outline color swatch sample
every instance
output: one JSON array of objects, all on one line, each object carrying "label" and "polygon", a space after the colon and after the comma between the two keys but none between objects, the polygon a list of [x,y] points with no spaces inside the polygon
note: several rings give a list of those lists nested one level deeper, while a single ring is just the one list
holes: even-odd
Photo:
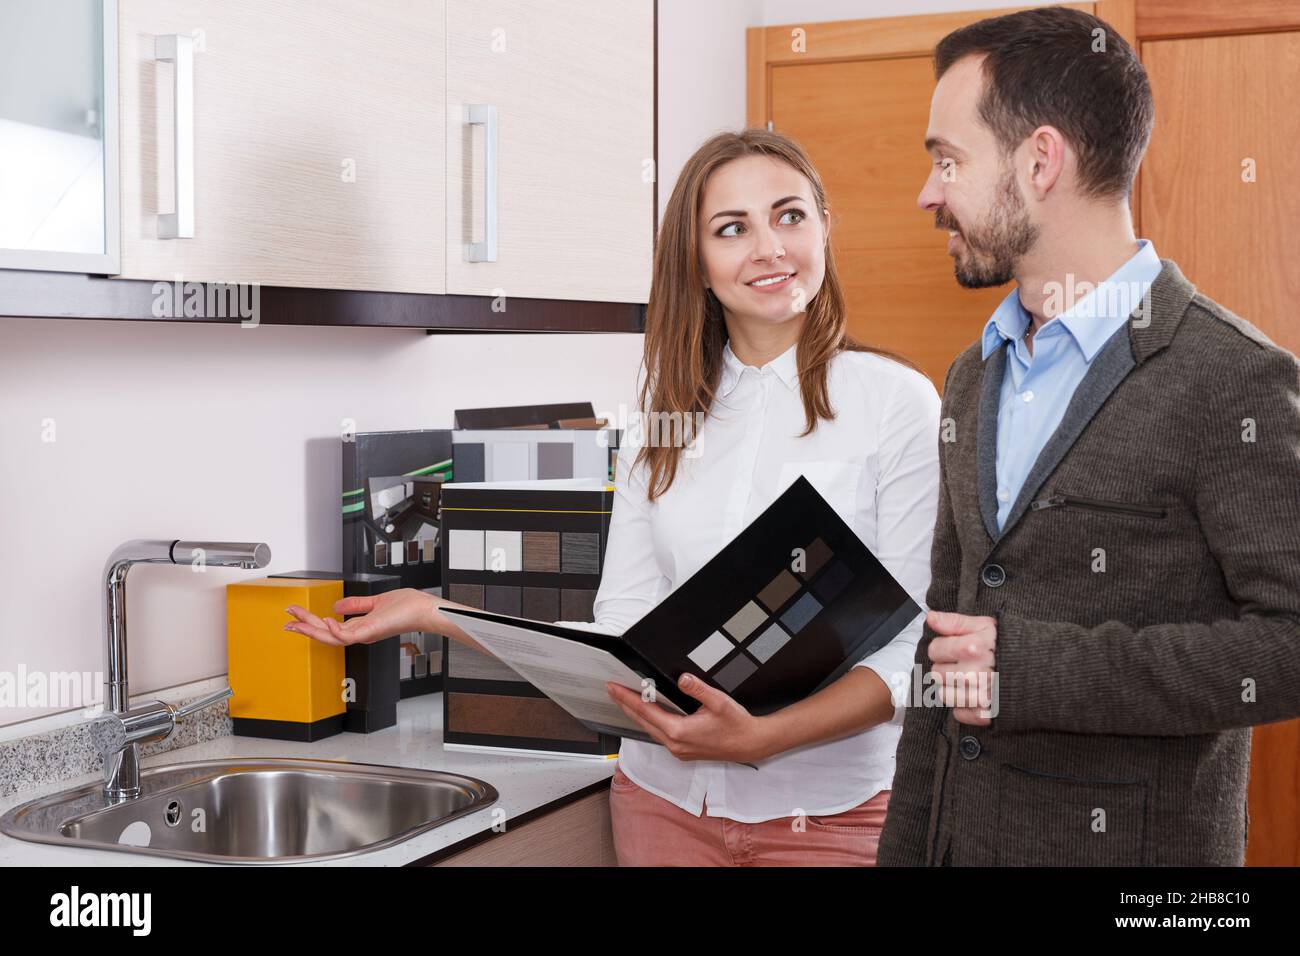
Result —
[{"label": "color swatch sample", "polygon": [[[450,601],[495,613],[545,622],[592,620],[613,498],[612,488],[604,481],[568,477],[506,484],[450,482],[443,487],[442,522],[446,545],[443,592]],[[444,708],[444,739],[448,744],[598,754],[617,751],[617,740],[576,725],[565,711],[513,671],[490,656],[448,641],[444,670],[445,689],[458,705]],[[533,461],[547,474],[573,467],[573,442],[511,442],[500,437],[524,433],[509,432],[486,444],[488,468],[520,468],[525,462],[521,450],[533,449]],[[549,735],[560,726],[568,729],[557,737]],[[478,706],[479,698],[493,706]]]},{"label": "color swatch sample", "polygon": [[780,607],[793,594],[799,589],[799,581],[788,571],[782,569],[757,596],[758,601],[770,611]]},{"label": "color swatch sample", "polygon": [[533,620],[551,623],[562,619],[560,615],[559,594],[555,588],[549,588],[522,587],[520,616]]},{"label": "color swatch sample", "polygon": [[689,653],[688,657],[703,670],[709,671],[735,648],[732,642],[717,632],[713,634]]},{"label": "color swatch sample", "polygon": [[523,569],[522,560],[522,531],[486,531],[484,535],[485,553],[485,568],[494,572],[505,571],[519,571]]},{"label": "color swatch sample", "polygon": [[523,558],[523,570],[537,572],[556,572],[560,570],[560,536],[558,532],[533,531],[523,531],[522,536]]},{"label": "color swatch sample", "polygon": [[447,530],[448,570],[461,571],[561,573],[565,575],[599,575],[602,541],[600,532],[546,532],[511,530],[479,530],[452,528]]},{"label": "color swatch sample", "polygon": [[599,574],[599,534],[587,533],[562,533],[561,538],[561,569],[564,573],[575,574]]},{"label": "color swatch sample", "polygon": [[[817,651],[829,661],[852,644],[853,613],[843,613],[844,601],[861,597],[850,587],[860,574],[849,563],[852,552],[878,563],[855,537],[842,536],[843,557],[820,533],[811,538],[796,537],[793,522],[787,522],[784,532],[790,535],[787,548],[779,539],[753,546],[792,557],[787,566],[779,567],[760,577],[748,573],[754,569],[736,565],[732,580],[748,574],[754,583],[744,585],[745,593],[715,596],[720,590],[733,588],[729,581],[710,588],[701,584],[700,596],[725,604],[712,612],[720,619],[714,630],[694,639],[683,648],[687,660],[727,693],[750,691],[749,683],[772,667],[782,668],[783,652],[808,654],[814,645],[800,639],[811,634]],[[863,608],[875,612],[875,619],[886,633],[895,633],[920,610],[888,574],[876,574],[872,585],[879,593],[873,597],[869,595]],[[821,623],[829,607],[841,608],[836,621]],[[700,614],[700,605],[708,602],[697,596],[691,613]],[[863,626],[869,626],[873,615],[863,614]],[[815,494],[810,486],[799,494]]]},{"label": "color swatch sample", "polygon": [[755,639],[747,648],[748,652],[760,662],[765,663],[790,640],[790,634],[782,628],[780,624],[774,622]]},{"label": "color swatch sample", "polygon": [[723,628],[730,637],[738,642],[744,642],[766,619],[766,612],[754,602],[750,601],[743,607],[730,619],[724,623]]},{"label": "color swatch sample", "polygon": [[484,530],[462,529],[447,530],[447,541],[449,553],[447,567],[453,570],[471,570],[480,571],[484,569],[485,535]]},{"label": "color swatch sample", "polygon": [[607,481],[612,478],[611,464],[616,456],[621,434],[618,429],[502,429],[454,431],[452,480],[456,483],[479,482],[520,482],[533,480],[588,479]]},{"label": "color swatch sample", "polygon": [[484,610],[484,585],[474,584],[453,583],[444,589],[446,598],[453,602]]},{"label": "color swatch sample", "polygon": [[[794,561],[791,566],[800,571],[799,577],[787,569],[781,569],[757,593],[754,600],[748,601],[721,626],[729,638],[716,631],[687,653],[688,658],[729,692],[736,689],[804,629],[824,608],[823,600],[831,601],[852,578],[852,573],[841,563],[835,563],[819,578],[815,578],[834,554],[819,536],[802,549],[805,561]],[[820,592],[829,596],[819,601]],[[742,646],[753,637],[747,648]],[[813,589],[805,587],[811,581]]]},{"label": "color swatch sample", "polygon": [[561,479],[574,477],[574,448],[570,443],[548,442],[537,445],[537,479]]},{"label": "color swatch sample", "polygon": [[596,589],[572,589],[566,588],[560,590],[561,619],[571,621],[594,621],[594,602],[596,594]]},{"label": "color swatch sample", "polygon": [[[611,674],[630,686],[649,678],[662,698],[683,713],[696,713],[701,702],[678,689],[682,672],[691,673],[730,696],[751,713],[762,717],[802,700],[832,683],[904,632],[921,614],[920,606],[806,477],[801,476],[730,542],[618,636],[563,625],[595,592],[560,584],[560,623],[537,624],[484,611],[447,612],[594,731],[636,736],[640,732],[590,704],[603,693],[603,683]],[[565,543],[567,529],[561,528],[561,566],[566,565]],[[526,600],[531,604],[539,595],[531,591]]]},{"label": "color swatch sample", "polygon": [[521,588],[516,586],[506,586],[486,585],[485,590],[485,610],[497,613],[519,616],[521,608]]}]

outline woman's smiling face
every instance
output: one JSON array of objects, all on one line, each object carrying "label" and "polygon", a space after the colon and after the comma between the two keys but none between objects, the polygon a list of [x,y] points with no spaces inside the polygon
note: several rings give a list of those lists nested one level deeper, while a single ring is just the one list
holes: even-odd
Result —
[{"label": "woman's smiling face", "polygon": [[753,155],[728,162],[712,172],[705,185],[701,206],[699,245],[705,280],[731,319],[780,323],[804,311],[821,286],[825,272],[826,229],[806,177],[787,164],[769,156]]}]

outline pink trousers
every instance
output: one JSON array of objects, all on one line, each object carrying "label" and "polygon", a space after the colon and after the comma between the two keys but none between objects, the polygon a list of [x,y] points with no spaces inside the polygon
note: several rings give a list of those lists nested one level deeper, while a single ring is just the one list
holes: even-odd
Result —
[{"label": "pink trousers", "polygon": [[615,848],[620,866],[874,866],[890,793],[886,789],[854,808],[830,816],[785,817],[752,824],[704,814],[697,817],[662,798],[641,788],[617,768],[611,781],[610,804]]}]

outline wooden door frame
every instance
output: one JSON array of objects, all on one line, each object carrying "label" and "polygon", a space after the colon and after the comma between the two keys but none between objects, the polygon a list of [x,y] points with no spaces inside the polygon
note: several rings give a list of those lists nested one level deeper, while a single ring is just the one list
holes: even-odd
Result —
[{"label": "wooden door frame", "polygon": [[1098,0],[1098,16],[1108,19],[1102,8],[1123,8],[1118,15],[1131,18],[1133,35],[1125,34],[1126,39],[1142,41],[1291,31],[1300,30],[1300,7],[1292,0],[1235,0],[1230,4],[1217,0]]},{"label": "wooden door frame", "polygon": [[[747,125],[762,127],[770,120],[771,67],[799,62],[827,62],[923,55],[930,53],[938,41],[949,32],[978,20],[1032,8],[1007,7],[982,10],[811,23],[795,23],[747,28]],[[1291,0],[1239,0],[1227,6],[1219,0],[1098,0],[1063,5],[1094,14],[1108,23],[1139,53],[1142,41],[1240,33],[1274,32],[1300,29],[1300,7]],[[805,51],[796,53],[791,47],[792,30],[804,30]]]},{"label": "wooden door frame", "polygon": [[[851,61],[929,55],[939,40],[953,30],[985,18],[1033,8],[1004,7],[984,10],[810,23],[798,23],[746,28],[747,65],[747,125],[764,127],[770,119],[772,67],[796,63]],[[795,52],[792,46],[792,30],[803,30],[805,52]],[[1062,4],[1093,14],[1097,2]]]}]

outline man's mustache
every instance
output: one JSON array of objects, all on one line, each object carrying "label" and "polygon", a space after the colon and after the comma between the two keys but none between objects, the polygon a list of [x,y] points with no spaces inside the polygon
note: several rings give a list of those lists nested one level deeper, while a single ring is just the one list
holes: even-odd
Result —
[{"label": "man's mustache", "polygon": [[956,220],[949,215],[946,210],[941,209],[935,211],[935,229],[954,230],[961,233],[960,227]]}]

